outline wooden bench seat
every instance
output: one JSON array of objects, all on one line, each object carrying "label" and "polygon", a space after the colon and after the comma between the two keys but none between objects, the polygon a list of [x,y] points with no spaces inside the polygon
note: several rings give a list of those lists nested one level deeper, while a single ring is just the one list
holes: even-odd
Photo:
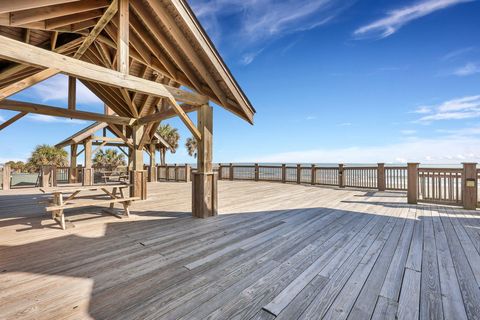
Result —
[{"label": "wooden bench seat", "polygon": [[129,202],[133,201],[140,200],[140,197],[130,197],[128,198],[107,199],[101,200],[85,201],[60,205],[46,207],[46,211],[48,212],[58,210],[70,209],[91,206],[95,206],[105,204],[121,203],[125,202]]}]

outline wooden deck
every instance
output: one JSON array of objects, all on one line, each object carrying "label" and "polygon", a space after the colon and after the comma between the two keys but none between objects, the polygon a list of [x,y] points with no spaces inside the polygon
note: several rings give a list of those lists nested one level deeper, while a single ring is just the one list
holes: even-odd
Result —
[{"label": "wooden deck", "polygon": [[31,189],[0,191],[0,319],[285,319],[427,319],[478,319],[480,315],[480,219],[479,214],[449,207],[427,205],[409,206],[403,193],[332,189],[312,186],[220,181],[219,186],[220,217],[205,220],[190,218],[190,183],[165,183],[149,184],[150,200],[133,205],[131,219],[122,219],[100,214],[100,207],[66,212],[71,227],[64,231],[46,215],[36,202],[44,196]]}]

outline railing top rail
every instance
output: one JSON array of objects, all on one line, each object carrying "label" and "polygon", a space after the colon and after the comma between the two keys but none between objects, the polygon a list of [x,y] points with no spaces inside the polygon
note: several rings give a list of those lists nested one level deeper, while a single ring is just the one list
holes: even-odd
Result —
[{"label": "railing top rail", "polygon": [[418,172],[435,172],[456,173],[460,173],[464,170],[461,168],[418,168]]}]

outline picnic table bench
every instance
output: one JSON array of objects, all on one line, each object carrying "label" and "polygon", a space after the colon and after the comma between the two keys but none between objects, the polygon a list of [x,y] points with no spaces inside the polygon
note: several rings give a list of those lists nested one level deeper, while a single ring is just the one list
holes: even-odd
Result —
[{"label": "picnic table bench", "polygon": [[[110,208],[102,210],[106,212],[118,216],[113,209],[115,203],[121,203],[123,206],[124,215],[130,217],[129,207],[132,201],[140,200],[140,197],[127,197],[125,194],[124,189],[133,185],[129,184],[109,184],[107,185],[84,186],[72,187],[64,187],[42,188],[39,190],[46,194],[52,194],[52,198],[48,203],[46,210],[48,212],[52,212],[52,219],[58,222],[64,230],[66,229],[64,213],[65,209],[79,208],[83,207],[110,204]],[[108,197],[99,198],[98,195],[79,196],[80,193],[88,191],[100,191],[99,190],[105,193],[99,195],[107,195]],[[64,194],[70,194],[69,196],[64,199]]]}]

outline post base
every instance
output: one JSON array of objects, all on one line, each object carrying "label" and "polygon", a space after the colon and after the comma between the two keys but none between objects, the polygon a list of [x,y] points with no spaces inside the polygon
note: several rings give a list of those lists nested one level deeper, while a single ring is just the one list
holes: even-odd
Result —
[{"label": "post base", "polygon": [[130,184],[132,184],[132,187],[130,189],[130,196],[133,197],[140,197],[142,201],[147,199],[147,175],[148,175],[146,170],[140,170],[136,171],[130,171]]},{"label": "post base", "polygon": [[85,186],[92,186],[94,183],[94,173],[93,168],[83,168],[82,177],[82,185]]},{"label": "post base", "polygon": [[192,175],[192,214],[194,217],[201,218],[213,217],[218,215],[218,190],[217,186],[218,182],[218,173],[203,173],[193,172]]}]

